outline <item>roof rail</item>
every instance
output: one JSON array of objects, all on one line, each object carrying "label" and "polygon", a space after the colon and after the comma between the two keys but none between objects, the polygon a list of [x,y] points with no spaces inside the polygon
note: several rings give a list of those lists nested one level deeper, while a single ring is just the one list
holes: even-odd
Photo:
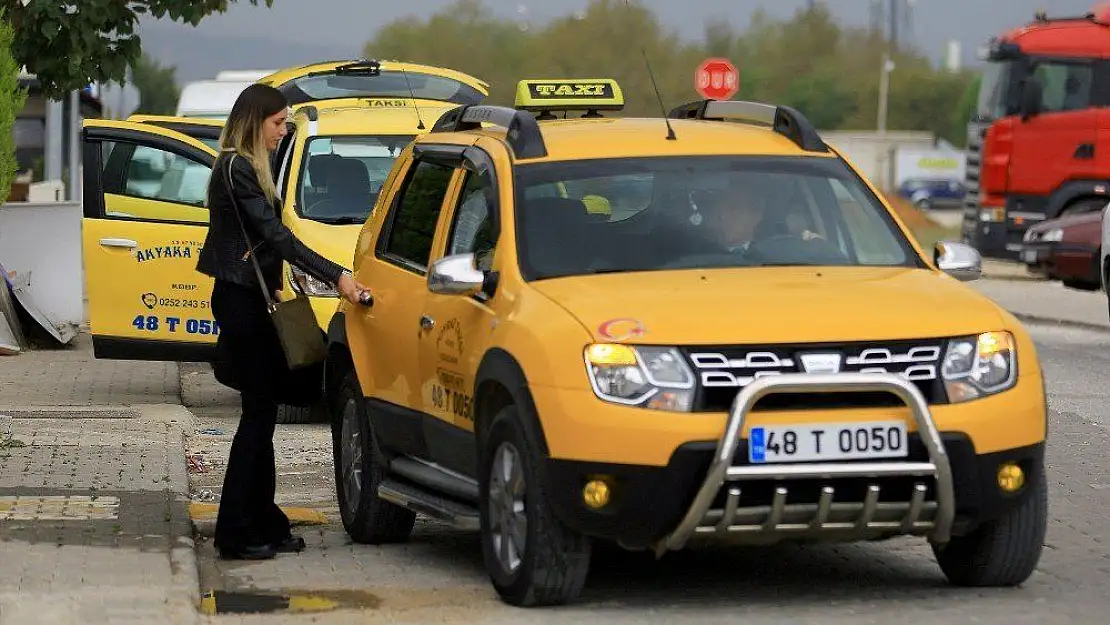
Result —
[{"label": "roof rail", "polygon": [[774,131],[788,138],[803,150],[817,152],[830,152],[828,147],[805,116],[793,108],[749,101],[717,100],[700,100],[687,103],[674,108],[667,116],[672,119],[691,119],[720,121],[727,119],[740,120],[770,125]]},{"label": "roof rail", "polygon": [[543,138],[537,120],[528,112],[502,106],[490,105],[463,105],[448,111],[441,116],[432,127],[431,132],[451,132],[481,129],[483,121],[507,128],[506,137],[516,159],[545,157],[547,153]]}]

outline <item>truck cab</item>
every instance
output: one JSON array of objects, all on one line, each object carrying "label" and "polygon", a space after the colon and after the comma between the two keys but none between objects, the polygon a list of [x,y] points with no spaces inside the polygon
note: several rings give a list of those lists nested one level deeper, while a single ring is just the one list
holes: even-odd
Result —
[{"label": "truck cab", "polygon": [[988,63],[982,78],[977,106],[968,126],[967,188],[962,229],[962,238],[988,257],[1018,259],[1024,233],[1031,225],[1063,215],[1101,210],[1110,199],[1110,145],[1108,141],[1110,90],[1110,4],[1081,16],[1050,18],[1040,12],[1031,22],[992,40],[981,55]]}]

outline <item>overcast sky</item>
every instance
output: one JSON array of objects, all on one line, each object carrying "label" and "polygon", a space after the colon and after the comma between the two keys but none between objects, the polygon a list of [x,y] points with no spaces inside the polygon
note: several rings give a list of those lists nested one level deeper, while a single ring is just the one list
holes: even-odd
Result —
[{"label": "overcast sky", "polygon": [[[275,0],[273,8],[253,7],[245,0],[238,0],[227,13],[210,16],[197,27],[144,19],[141,31],[146,49],[160,61],[177,66],[179,82],[210,77],[221,69],[269,69],[298,63],[360,55],[364,45],[379,26],[406,15],[426,16],[450,4],[452,0]],[[1097,0],[900,0],[902,6],[910,5],[910,25],[901,25],[900,39],[911,42],[939,61],[950,38],[961,42],[965,64],[974,61],[975,51],[989,36],[1030,20],[1036,10],[1050,8],[1052,15],[1078,15],[1090,9]],[[706,20],[725,19],[738,28],[746,28],[751,13],[760,6],[774,16],[786,18],[809,0],[642,0],[666,25],[687,38],[700,38]],[[534,23],[583,9],[589,0],[483,0],[497,15],[526,17]],[[873,0],[814,0],[827,6],[843,24],[867,25]]]}]

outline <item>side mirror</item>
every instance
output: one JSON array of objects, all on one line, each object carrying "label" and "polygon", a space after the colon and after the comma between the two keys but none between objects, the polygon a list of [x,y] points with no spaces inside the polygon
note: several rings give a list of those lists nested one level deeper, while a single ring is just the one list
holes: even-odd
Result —
[{"label": "side mirror", "polygon": [[471,253],[464,253],[444,257],[432,263],[429,271],[427,280],[429,290],[434,293],[452,295],[472,295],[481,291],[485,285],[486,274],[477,268],[475,254]]},{"label": "side mirror", "polygon": [[1039,81],[1034,78],[1030,78],[1025,83],[1022,91],[1021,108],[1021,115],[1023,122],[1037,115],[1041,112],[1043,89]]},{"label": "side mirror", "polygon": [[934,252],[934,263],[937,268],[960,281],[973,281],[979,279],[982,274],[982,267],[981,256],[975,248],[961,242],[949,241],[941,241],[936,244]]}]

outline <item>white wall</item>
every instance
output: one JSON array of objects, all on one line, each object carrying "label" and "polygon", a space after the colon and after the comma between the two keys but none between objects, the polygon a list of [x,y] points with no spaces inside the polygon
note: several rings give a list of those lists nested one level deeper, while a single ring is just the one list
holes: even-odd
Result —
[{"label": "white wall", "polygon": [[895,178],[895,154],[897,150],[908,148],[931,149],[935,146],[934,136],[928,132],[900,131],[889,131],[884,134],[873,131],[827,131],[819,133],[824,140],[840,152],[859,169],[866,178],[881,189],[890,190],[896,189]]},{"label": "white wall", "polygon": [[55,323],[78,326],[84,321],[84,290],[81,225],[82,210],[78,202],[52,202],[48,203],[12,202],[0,206],[0,262],[6,269],[17,273],[17,282],[23,277],[29,277],[29,291],[36,305]]}]

